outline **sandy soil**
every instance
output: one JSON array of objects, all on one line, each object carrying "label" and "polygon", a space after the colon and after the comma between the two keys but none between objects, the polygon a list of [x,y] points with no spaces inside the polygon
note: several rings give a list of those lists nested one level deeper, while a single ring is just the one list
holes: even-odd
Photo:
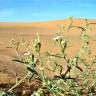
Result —
[{"label": "sandy soil", "polygon": [[[13,63],[12,60],[16,54],[15,54],[13,49],[11,48],[10,47],[9,41],[13,38],[18,39],[16,38],[20,38],[20,36],[22,36],[28,41],[32,40],[36,34],[37,33],[39,33],[41,38],[42,44],[42,50],[41,48],[42,53],[46,52],[48,50],[52,51],[56,51],[58,49],[55,45],[55,48],[54,45],[52,41],[52,39],[55,34],[58,30],[58,26],[59,24],[63,24],[67,25],[71,23],[70,22],[67,18],[66,20],[50,21],[46,22],[41,22],[25,23],[6,23],[1,22],[0,25],[0,83],[14,82],[16,77],[17,76],[21,78],[22,77],[25,75],[27,70],[24,68],[26,67],[20,64]],[[80,32],[81,31],[74,29],[73,28],[69,34],[68,32],[69,36],[70,46],[67,51],[70,57],[71,56],[75,56],[77,52],[78,52],[81,45],[80,36],[79,38]],[[74,19],[74,24],[76,24],[80,26],[83,22],[85,20],[81,19]],[[94,36],[94,35],[96,32],[96,27],[94,26],[93,26],[91,34],[89,31],[90,36]],[[95,42],[93,41],[91,41],[92,47],[91,45],[92,50],[95,46]],[[91,19],[88,21],[92,22],[96,22],[96,20]],[[95,53],[95,50],[94,51]]]}]

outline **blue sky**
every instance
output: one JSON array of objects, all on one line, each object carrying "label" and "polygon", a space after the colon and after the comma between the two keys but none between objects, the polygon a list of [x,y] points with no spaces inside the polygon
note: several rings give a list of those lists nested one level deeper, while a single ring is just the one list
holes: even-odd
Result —
[{"label": "blue sky", "polygon": [[57,20],[61,20],[66,18],[70,16],[72,16],[76,18],[96,18],[96,0],[0,0],[0,22],[27,22],[42,21]]}]

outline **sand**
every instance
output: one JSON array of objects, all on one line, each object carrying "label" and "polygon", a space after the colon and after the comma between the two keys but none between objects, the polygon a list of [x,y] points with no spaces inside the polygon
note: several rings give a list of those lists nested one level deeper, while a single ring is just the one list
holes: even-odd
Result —
[{"label": "sand", "polygon": [[[66,19],[64,20],[51,21],[45,22],[41,22],[23,23],[3,22],[0,23],[0,83],[5,82],[14,82],[15,78],[13,78],[17,76],[19,77],[23,77],[26,73],[27,71],[24,65],[20,64],[16,64],[16,63],[12,61],[16,55],[14,51],[10,46],[10,41],[12,38],[16,39],[20,39],[21,36],[28,41],[30,41],[35,37],[36,33],[39,33],[40,35],[41,40],[42,44],[41,53],[45,53],[47,50],[51,51],[55,51],[55,53],[58,49],[56,45],[55,47],[52,39],[58,30],[58,26],[61,25],[65,25],[66,28],[66,25],[70,24],[70,20]],[[80,32],[80,30],[73,29],[68,33],[69,35],[70,46],[67,50],[67,54],[68,52],[69,56],[74,57],[79,50],[80,50],[81,45],[80,36],[79,38]],[[74,24],[80,26],[81,26],[84,20],[85,19],[73,19]],[[90,36],[94,36],[94,35],[96,32],[96,26],[93,26],[91,32],[89,32]],[[92,41],[91,42],[91,48],[93,49],[95,46],[96,42]],[[92,19],[89,19],[89,22],[96,22],[96,20]],[[95,48],[94,51],[95,53]]]}]

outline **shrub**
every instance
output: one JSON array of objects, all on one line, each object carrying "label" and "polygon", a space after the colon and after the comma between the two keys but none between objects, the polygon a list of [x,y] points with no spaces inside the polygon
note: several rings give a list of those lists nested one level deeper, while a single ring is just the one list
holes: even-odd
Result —
[{"label": "shrub", "polygon": [[[71,17],[70,20],[71,22],[68,27],[66,27],[62,26],[60,31],[56,33],[56,37],[53,38],[54,41],[56,45],[57,46],[59,47],[59,51],[56,53],[50,52],[46,52],[46,56],[43,56],[40,51],[42,45],[41,44],[39,35],[38,34],[34,40],[33,39],[32,45],[30,42],[29,46],[25,46],[26,44],[23,39],[19,40],[21,41],[11,40],[11,45],[12,43],[13,47],[15,50],[18,57],[19,58],[12,60],[25,65],[28,71],[27,75],[22,79],[15,84],[12,88],[8,90],[9,92],[11,91],[26,79],[27,80],[30,82],[35,79],[39,79],[41,82],[41,87],[37,90],[33,92],[31,96],[45,96],[45,91],[47,91],[50,96],[84,96],[82,95],[91,96],[95,96],[96,94],[96,70],[93,70],[92,67],[96,62],[96,55],[94,55],[90,61],[88,60],[92,54],[90,46],[90,37],[88,34],[89,25],[91,25],[96,24],[96,23],[89,23],[87,19],[85,19],[84,24],[83,26],[76,26],[73,24],[73,20]],[[68,39],[66,38],[66,34],[69,32],[71,28],[76,28],[81,31],[80,37],[82,42],[82,45],[80,50],[73,58],[69,58],[68,54],[65,52],[69,45]],[[19,48],[20,45],[22,45],[26,47],[27,51],[25,52],[24,53],[22,58],[20,57]],[[53,73],[59,74],[57,75],[56,75],[52,78],[48,78],[46,74],[44,72],[48,70],[49,70]],[[67,70],[65,71],[63,66],[59,63],[61,62],[57,62],[57,58],[58,60],[62,60],[61,59],[65,61],[67,66],[66,67]],[[30,46],[33,45],[34,53],[27,49]],[[77,77],[77,72],[74,70],[79,70],[80,73],[79,73]],[[81,67],[80,64],[83,64],[84,68]],[[47,61],[45,63],[45,57]],[[46,64],[48,64],[48,65],[46,68]],[[74,76],[71,75],[74,74]],[[63,31],[62,30],[63,27]],[[50,63],[47,63],[48,62]]]}]

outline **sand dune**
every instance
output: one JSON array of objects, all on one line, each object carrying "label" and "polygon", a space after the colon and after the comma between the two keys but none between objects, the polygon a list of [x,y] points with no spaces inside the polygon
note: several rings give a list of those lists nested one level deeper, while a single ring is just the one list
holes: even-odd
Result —
[{"label": "sand dune", "polygon": [[[63,25],[68,25],[70,24],[70,20],[68,19],[63,20],[52,21],[44,22],[40,22],[20,23],[1,22],[0,25],[0,72],[1,72],[0,74],[0,79],[3,79],[2,78],[1,76],[6,76],[4,75],[6,72],[6,74],[14,77],[17,72],[18,77],[19,76],[23,76],[26,72],[24,66],[22,65],[13,64],[13,62],[11,60],[15,55],[14,51],[10,48],[7,47],[10,47],[9,41],[13,38],[18,39],[16,38],[20,38],[21,34],[26,40],[30,41],[36,34],[37,33],[39,33],[41,38],[42,44],[42,51],[43,53],[48,50],[52,51],[56,50],[55,51],[59,48],[54,47],[54,44],[52,43],[52,39],[54,35],[58,30],[58,25],[65,24]],[[80,45],[81,41],[80,43],[80,39],[79,37],[80,33],[76,30],[72,30],[72,31],[73,32],[69,33],[70,43],[71,41],[70,45],[75,45],[71,47],[68,50],[68,54],[73,56],[79,51]],[[73,19],[74,24],[77,25],[81,26],[84,20],[85,19]],[[96,32],[96,28],[94,27],[93,27],[91,35]],[[96,22],[96,20],[94,19],[90,19],[89,22]],[[9,79],[4,81],[7,82],[9,82],[7,81],[11,79],[8,78]],[[91,42],[93,45],[94,48],[94,42]],[[4,74],[3,75],[1,74],[3,71]],[[1,82],[3,80],[0,80]],[[94,28],[94,32],[93,30]]]}]

